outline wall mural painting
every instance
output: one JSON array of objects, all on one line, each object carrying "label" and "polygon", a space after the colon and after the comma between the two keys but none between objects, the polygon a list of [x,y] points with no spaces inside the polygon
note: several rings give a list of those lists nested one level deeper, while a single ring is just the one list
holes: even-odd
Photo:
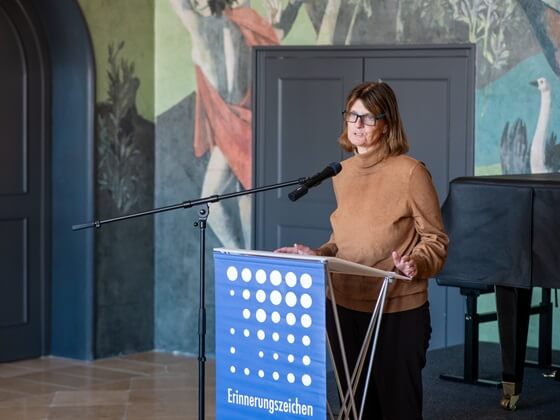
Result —
[{"label": "wall mural painting", "polygon": [[[271,24],[249,7],[238,7],[234,0],[171,0],[174,11],[181,20],[191,39],[197,86],[195,105],[193,146],[196,158],[208,154],[208,163],[202,186],[202,197],[250,188],[252,165],[250,91],[251,46],[279,44],[279,39]],[[227,207],[218,202],[213,204],[209,225],[219,240],[225,247],[244,248],[249,246],[250,222],[250,197],[239,197],[237,208]],[[242,235],[232,232],[232,218],[241,219]]]},{"label": "wall mural painting", "polygon": [[[251,47],[261,45],[278,45],[289,32],[304,1],[300,0],[291,0],[284,6],[277,0],[268,0],[267,5],[267,18],[263,17],[250,7],[248,1],[222,0],[170,0],[171,5],[190,36],[197,84],[194,115],[193,149],[196,157],[206,156],[209,160],[202,184],[201,197],[250,188],[252,167],[250,89]],[[250,196],[239,197],[237,209],[219,202],[212,205],[212,216],[209,220],[209,225],[222,245],[233,248],[245,248],[250,246]],[[332,43],[336,33],[347,41],[362,8],[369,17],[372,12],[370,3],[363,0],[351,1],[352,13],[341,23],[339,17],[342,2],[334,2],[335,8],[327,10],[327,1],[312,0],[304,4],[317,36],[317,43]],[[240,226],[241,235],[231,226]]]},{"label": "wall mural painting", "polygon": [[[501,140],[501,168],[503,174],[560,172],[560,146],[557,142],[557,135],[551,128],[551,117],[554,112],[553,103],[553,84],[545,77],[539,77],[535,80],[529,82],[535,89],[539,97],[539,106],[530,112],[529,116],[536,116],[536,126],[531,135],[532,139],[529,143],[526,122],[521,118],[517,118],[510,128],[508,120],[503,130]],[[537,39],[543,50],[543,54],[555,75],[560,78],[560,1],[556,0],[548,1],[541,1],[519,0],[519,3],[525,12]],[[552,76],[553,81],[557,82],[556,77]]]},{"label": "wall mural painting", "polygon": [[[558,171],[559,162],[555,131],[560,127],[552,127],[554,107],[550,103],[559,84],[560,64],[560,25],[559,0],[423,0],[419,1],[335,0],[263,0],[265,12],[261,16],[246,0],[169,0],[174,12],[180,19],[191,41],[197,86],[195,100],[193,146],[195,156],[209,159],[202,183],[202,197],[251,187],[251,144],[250,75],[251,45],[279,45],[293,28],[299,13],[304,13],[314,33],[316,44],[339,45],[362,44],[471,42],[477,45],[477,86],[476,159],[477,174]],[[250,246],[250,198],[239,198],[236,207],[213,204],[209,224],[221,244],[227,247],[242,248]],[[530,86],[529,82],[537,83],[532,92],[524,86],[523,95],[518,101],[511,95],[520,84]],[[545,56],[551,74],[539,74],[538,56]],[[542,111],[528,107],[531,100],[537,99],[534,93],[540,93]],[[527,138],[529,119],[540,121],[529,132],[532,138]],[[506,112],[495,110],[507,108]]]},{"label": "wall mural painting", "polygon": [[[106,100],[96,103],[97,184],[96,205],[96,218],[105,219],[152,208],[154,199],[154,124],[143,117],[137,111],[136,100],[141,81],[136,75],[134,62],[124,57],[125,42],[118,42],[107,47],[107,63],[105,76],[108,80]],[[151,218],[145,217],[110,225],[103,229],[96,230],[96,290],[95,357],[105,357],[117,354],[136,352],[153,348],[153,222]]]},{"label": "wall mural painting", "polygon": [[97,109],[98,149],[98,185],[100,190],[108,194],[113,204],[114,210],[120,214],[125,214],[139,202],[139,184],[141,171],[140,162],[140,151],[135,138],[134,126],[129,124],[130,114],[135,104],[136,94],[140,82],[134,75],[134,63],[119,57],[124,46],[124,42],[120,42],[116,47],[112,44],[108,46],[107,70],[106,75],[109,81],[107,96],[107,101],[98,105]]},{"label": "wall mural painting", "polygon": [[[164,9],[159,27],[170,26],[173,30],[157,32],[156,37],[184,35],[190,61],[159,79],[174,84],[179,78],[186,91],[169,102],[170,106],[157,116],[156,173],[156,206],[176,202],[178,193],[187,198],[227,193],[252,187],[251,103],[251,47],[258,45],[366,45],[476,43],[475,146],[475,174],[480,175],[550,171],[560,171],[557,137],[560,132],[560,48],[560,0],[250,0],[169,0],[160,4]],[[179,215],[156,219],[156,340],[157,348],[196,351],[196,339],[187,332],[196,327],[197,313],[188,296],[196,294],[198,277],[192,269],[198,263],[198,242],[194,234],[177,243],[172,240],[185,224]],[[250,197],[211,203],[209,247],[220,246],[236,248],[251,248]],[[171,49],[164,52],[166,70],[177,52]],[[176,323],[175,319],[187,319],[185,325]],[[208,313],[210,325],[214,314],[211,308]],[[214,337],[209,333],[209,349]],[[213,291],[210,283],[207,296]]]}]

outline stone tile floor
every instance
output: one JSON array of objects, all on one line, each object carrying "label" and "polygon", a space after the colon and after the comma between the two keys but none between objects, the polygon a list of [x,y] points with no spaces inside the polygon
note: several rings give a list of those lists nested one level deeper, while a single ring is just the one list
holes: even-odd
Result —
[{"label": "stone tile floor", "polygon": [[[8,363],[0,363],[0,420],[180,420],[198,420],[198,362],[196,358],[166,353],[147,352],[131,355],[87,362],[51,357]],[[206,364],[206,419],[215,419],[215,361],[209,360]]]}]

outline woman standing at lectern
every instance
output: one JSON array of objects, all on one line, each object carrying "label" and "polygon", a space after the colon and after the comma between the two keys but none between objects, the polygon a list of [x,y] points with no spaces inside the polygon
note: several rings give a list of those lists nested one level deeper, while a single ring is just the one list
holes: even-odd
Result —
[{"label": "woman standing at lectern", "polygon": [[[422,419],[422,370],[425,365],[431,331],[427,292],[429,279],[442,268],[447,254],[448,238],[444,231],[437,195],[429,173],[423,163],[405,155],[408,150],[408,144],[401,120],[394,92],[386,83],[366,82],[355,87],[348,96],[343,114],[345,126],[339,142],[345,150],[354,152],[353,156],[342,162],[342,171],[332,180],[338,206],[331,216],[332,233],[330,240],[316,250],[300,244],[281,248],[276,252],[332,256],[387,271],[399,271],[411,278],[411,282],[396,280],[389,287],[376,350],[372,376],[367,391],[362,419]],[[328,299],[334,292],[350,373],[353,370],[379,293],[381,283],[379,279],[333,273],[332,278],[332,289],[327,292]],[[336,331],[332,303],[327,302],[327,330],[344,394],[347,388]],[[356,408],[359,413],[364,385],[362,380],[356,395]]]}]

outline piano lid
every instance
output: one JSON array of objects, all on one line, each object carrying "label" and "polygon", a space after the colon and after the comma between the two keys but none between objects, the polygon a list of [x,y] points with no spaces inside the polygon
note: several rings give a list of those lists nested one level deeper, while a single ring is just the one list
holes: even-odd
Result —
[{"label": "piano lid", "polygon": [[526,288],[534,286],[547,287],[560,287],[560,277],[557,273],[557,263],[560,246],[560,173],[548,174],[536,174],[456,178],[451,182],[449,194],[442,208],[443,219],[450,241],[448,256],[445,266],[437,277],[445,283],[465,287],[474,287],[481,284],[493,284]]}]

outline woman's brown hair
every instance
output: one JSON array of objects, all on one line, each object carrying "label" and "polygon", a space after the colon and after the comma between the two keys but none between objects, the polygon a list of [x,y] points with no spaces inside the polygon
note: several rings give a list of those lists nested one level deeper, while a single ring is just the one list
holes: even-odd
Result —
[{"label": "woman's brown hair", "polygon": [[[383,82],[365,82],[352,89],[346,100],[345,111],[349,112],[354,103],[358,100],[361,100],[365,107],[375,116],[382,114],[388,130],[386,135],[382,139],[387,156],[397,156],[405,153],[409,150],[408,142],[401,119],[395,94],[389,85]],[[348,138],[348,123],[345,123],[344,131],[339,138],[339,144],[347,151],[354,151],[356,150]]]}]

